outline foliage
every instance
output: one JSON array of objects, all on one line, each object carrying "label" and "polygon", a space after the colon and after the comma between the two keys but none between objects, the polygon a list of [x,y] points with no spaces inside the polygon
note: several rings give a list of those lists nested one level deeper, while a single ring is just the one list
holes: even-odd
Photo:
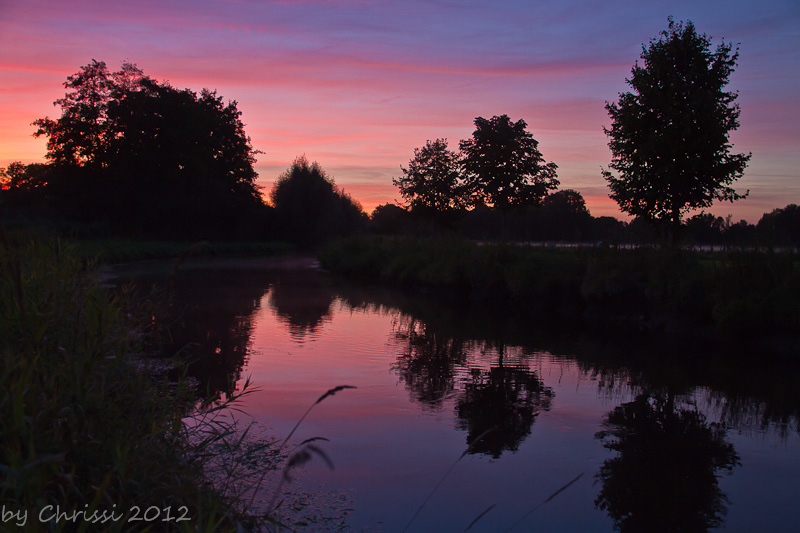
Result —
[{"label": "foliage", "polygon": [[[59,524],[38,522],[37,517],[46,506],[59,506],[64,512],[111,513],[121,517],[94,528],[111,531],[129,530],[134,505],[143,511],[155,505],[163,518],[169,508],[173,521],[161,524],[175,530],[235,529],[239,516],[229,498],[211,490],[201,468],[205,452],[187,440],[182,421],[190,406],[183,386],[174,387],[148,375],[134,356],[148,324],[129,301],[101,289],[70,252],[57,244],[14,245],[3,233],[0,256],[0,403],[4,415],[0,421],[0,499],[7,508],[28,512],[28,531],[91,529],[62,520]],[[176,522],[185,505],[188,522]]]},{"label": "foliage", "polygon": [[322,250],[319,258],[326,269],[362,280],[373,279],[431,291],[453,298],[500,302],[550,314],[557,313],[585,316],[604,323],[643,328],[655,331],[682,330],[687,332],[712,334],[715,330],[726,338],[757,339],[776,334],[795,334],[800,323],[800,264],[796,254],[756,252],[705,254],[680,249],[561,248],[471,243],[455,239],[361,238],[331,244]]},{"label": "foliage", "polygon": [[296,159],[288,170],[277,179],[270,193],[270,199],[274,207],[277,223],[281,234],[292,242],[305,246],[315,246],[331,238],[346,235],[357,231],[365,222],[366,217],[359,203],[338,188],[331,177],[316,163],[311,163],[303,156]]},{"label": "foliage", "polygon": [[225,102],[212,91],[204,89],[199,95],[187,89],[179,90],[146,77],[135,65],[125,63],[119,72],[110,73],[104,62],[93,61],[64,83],[69,92],[54,104],[61,106],[61,117],[55,120],[45,117],[34,122],[38,127],[35,136],[48,136],[47,157],[54,167],[46,187],[53,204],[69,217],[85,222],[106,221],[128,233],[177,237],[205,238],[236,235],[253,236],[262,230],[255,226],[265,224],[268,213],[255,182],[257,175],[253,168],[257,151],[252,148],[235,101]]},{"label": "foliage", "polygon": [[378,234],[400,234],[406,231],[409,226],[409,212],[405,209],[395,204],[389,203],[376,206],[370,216],[370,230]]},{"label": "foliage", "polygon": [[428,214],[440,219],[448,212],[463,206],[466,202],[465,190],[461,183],[459,168],[459,155],[447,149],[447,139],[437,139],[433,141],[428,140],[423,148],[414,148],[414,158],[409,161],[408,169],[401,167],[404,177],[393,179],[393,184],[398,187],[403,198],[409,202],[411,210]]},{"label": "foliage", "polygon": [[504,212],[513,207],[540,203],[550,190],[556,189],[559,183],[556,177],[557,166],[553,163],[546,163],[538,148],[538,143],[526,129],[527,125],[523,119],[513,123],[506,114],[488,119],[477,117],[474,122],[476,128],[471,139],[460,141],[460,149],[463,154],[463,164],[467,189],[472,193],[475,202],[493,206]]},{"label": "foliage", "polygon": [[786,206],[787,207],[775,209],[769,213],[765,213],[757,224],[757,228],[765,240],[772,240],[774,244],[778,244],[800,246],[800,207],[796,204],[790,204]]},{"label": "foliage", "polygon": [[669,28],[642,50],[643,67],[636,63],[627,82],[634,91],[619,94],[619,103],[607,103],[606,108],[613,122],[611,129],[605,129],[613,156],[610,168],[619,172],[617,177],[608,170],[602,171],[611,189],[610,197],[616,201],[624,212],[658,223],[671,223],[674,239],[683,214],[691,210],[708,207],[716,200],[734,201],[745,197],[730,187],[742,175],[751,155],[730,153],[729,132],[738,128],[739,106],[735,101],[738,94],[724,91],[739,56],[730,44],[722,42],[712,54],[710,39],[705,35],[698,35],[692,22],[676,24],[670,17]]},{"label": "foliage", "polygon": [[123,97],[125,92],[136,90],[139,83],[144,77],[142,71],[132,64],[124,63],[120,71],[110,73],[105,63],[93,59],[91,63],[80,68],[78,73],[68,76],[64,86],[68,91],[64,98],[55,101],[54,105],[61,107],[61,117],[55,120],[48,117],[37,119],[33,124],[39,128],[34,135],[38,137],[44,135],[48,137],[46,158],[58,166],[97,166],[109,137],[107,111],[110,102]]}]

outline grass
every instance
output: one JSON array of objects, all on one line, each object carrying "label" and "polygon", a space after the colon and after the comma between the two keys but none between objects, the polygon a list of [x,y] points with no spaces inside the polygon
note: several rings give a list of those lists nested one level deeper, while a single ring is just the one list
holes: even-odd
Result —
[{"label": "grass", "polygon": [[618,325],[651,330],[704,332],[730,338],[759,337],[781,335],[795,336],[800,327],[800,258],[796,253],[764,251],[702,252],[677,249],[646,248],[630,249],[602,248],[551,248],[522,246],[511,244],[481,244],[450,238],[415,239],[407,238],[353,238],[328,245],[319,255],[323,267],[335,273],[365,281],[389,283],[463,299],[515,305],[526,312],[589,318]]},{"label": "grass", "polygon": [[[168,380],[165,373],[152,372],[141,352],[154,329],[148,308],[154,304],[127,300],[132,291],[107,291],[94,278],[92,270],[72,247],[53,241],[11,239],[0,229],[0,410],[0,506],[16,526],[25,517],[26,531],[129,531],[147,529],[179,531],[233,531],[257,527],[283,528],[275,510],[255,509],[251,496],[260,490],[269,472],[284,472],[275,494],[290,479],[289,472],[310,459],[310,453],[328,460],[323,451],[309,440],[292,453],[284,453],[277,439],[256,435],[252,424],[241,427],[232,415],[239,400],[253,389],[248,382],[224,401],[212,398],[197,405],[192,386]],[[328,390],[314,405],[348,386]],[[13,526],[10,519],[3,521],[0,530]]]},{"label": "grass", "polygon": [[145,241],[117,238],[106,238],[102,239],[83,239],[75,242],[75,253],[80,257],[87,260],[100,260],[106,263],[120,263],[141,260],[178,258],[184,257],[236,256],[268,256],[288,253],[294,250],[294,246],[280,242],[204,242]]},{"label": "grass", "polygon": [[[11,244],[5,235],[0,250],[0,383],[0,404],[4,416],[0,418],[0,501],[5,507],[28,515],[27,531],[86,529],[127,530],[138,524],[188,531],[234,528],[245,519],[233,503],[214,489],[204,475],[198,447],[188,439],[182,420],[192,405],[187,389],[135,370],[137,350],[146,324],[138,321],[130,304],[100,288],[78,258],[58,243]],[[47,509],[86,513],[48,522],[37,519]],[[106,512],[108,520],[101,527],[89,526],[86,517]],[[127,522],[144,516],[143,511],[150,510],[146,518],[160,517],[155,521]]]}]

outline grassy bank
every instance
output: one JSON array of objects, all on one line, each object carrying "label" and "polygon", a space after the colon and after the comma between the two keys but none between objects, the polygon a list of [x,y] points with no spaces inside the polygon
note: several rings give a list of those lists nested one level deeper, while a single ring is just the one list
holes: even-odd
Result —
[{"label": "grassy bank", "polygon": [[353,278],[390,283],[478,301],[510,302],[527,311],[585,317],[630,326],[669,331],[704,330],[738,338],[772,335],[795,335],[800,327],[800,259],[797,255],[752,251],[705,253],[674,249],[556,248],[529,247],[510,244],[480,244],[454,239],[415,239],[359,238],[337,242],[321,250],[320,261],[327,270]]},{"label": "grassy bank", "polygon": [[243,519],[236,501],[214,489],[204,473],[203,447],[214,441],[196,442],[181,420],[194,409],[194,399],[179,385],[138,371],[137,358],[148,323],[139,320],[136,305],[100,288],[75,254],[56,243],[15,245],[3,234],[0,250],[0,409],[0,502],[5,512],[2,529],[25,525],[27,531],[120,531],[149,529],[160,530],[235,530]]},{"label": "grassy bank", "polygon": [[104,239],[84,239],[75,241],[75,254],[84,259],[98,259],[105,263],[117,263],[156,259],[166,259],[184,257],[249,256],[268,256],[284,254],[294,251],[293,245],[280,242],[186,242],[160,241],[147,241],[117,238],[106,238]]}]

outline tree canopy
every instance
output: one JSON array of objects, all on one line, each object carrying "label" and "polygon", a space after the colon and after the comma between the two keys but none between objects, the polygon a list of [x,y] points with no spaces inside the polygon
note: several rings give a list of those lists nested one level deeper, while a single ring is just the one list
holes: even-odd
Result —
[{"label": "tree canopy", "polygon": [[284,237],[303,246],[312,246],[317,245],[332,237],[340,236],[354,232],[365,222],[366,216],[363,212],[360,204],[338,188],[331,177],[315,162],[310,164],[304,155],[296,159],[288,170],[277,179],[270,193],[270,200],[275,209],[275,214],[279,230]]},{"label": "tree canopy", "polygon": [[428,140],[423,148],[414,148],[414,158],[410,160],[407,168],[400,167],[404,176],[393,180],[393,184],[398,187],[403,198],[408,201],[412,211],[419,211],[435,215],[441,215],[452,209],[462,207],[466,200],[459,170],[459,155],[448,148],[446,139],[438,139],[434,141]]},{"label": "tree canopy", "polygon": [[57,204],[69,214],[91,222],[106,221],[117,227],[142,233],[188,237],[207,237],[253,234],[267,210],[255,182],[257,175],[253,167],[257,151],[252,148],[235,101],[226,102],[213,91],[205,89],[198,94],[188,89],[180,90],[147,77],[134,65],[125,63],[119,72],[110,73],[104,63],[94,60],[65,82],[68,93],[56,103],[63,111],[58,119],[42,118],[33,123],[39,127],[35,134],[48,136],[47,155],[55,171],[48,184],[49,193]]},{"label": "tree canopy", "polygon": [[777,208],[768,213],[765,213],[759,221],[757,226],[759,231],[768,239],[772,239],[775,244],[788,244],[796,246],[800,246],[800,207],[796,204],[789,204],[783,208]]},{"label": "tree canopy", "polygon": [[556,175],[557,165],[551,162],[547,164],[538,149],[538,143],[526,129],[527,125],[523,119],[513,123],[506,114],[488,119],[477,117],[474,122],[476,128],[471,139],[460,141],[460,149],[463,155],[463,164],[466,185],[476,203],[493,206],[504,212],[515,206],[532,205],[539,204],[549,191],[557,188],[559,184]]},{"label": "tree canopy", "polygon": [[607,103],[606,108],[613,122],[611,129],[604,128],[613,157],[610,168],[618,172],[617,177],[608,170],[602,171],[611,189],[610,197],[616,201],[624,212],[658,223],[669,222],[675,230],[680,226],[681,218],[688,211],[709,206],[716,200],[734,201],[746,197],[732,189],[733,182],[742,176],[751,155],[730,153],[729,133],[739,127],[740,106],[735,103],[737,93],[724,91],[739,56],[730,43],[721,43],[712,53],[710,39],[705,35],[698,35],[692,22],[676,23],[670,18],[669,28],[642,50],[643,66],[636,63],[627,82],[634,91],[620,94],[618,103]]}]

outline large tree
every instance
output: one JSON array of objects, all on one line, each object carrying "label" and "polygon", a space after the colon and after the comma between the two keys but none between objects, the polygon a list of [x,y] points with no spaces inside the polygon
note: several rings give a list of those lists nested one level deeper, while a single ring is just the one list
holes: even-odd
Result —
[{"label": "large tree", "polygon": [[643,66],[636,63],[627,82],[634,91],[620,93],[618,103],[607,103],[606,108],[613,122],[611,129],[604,128],[613,157],[610,166],[618,175],[606,170],[602,171],[611,189],[610,197],[615,200],[623,211],[658,224],[668,223],[673,240],[677,238],[682,216],[689,211],[710,206],[715,200],[737,201],[748,194],[738,194],[730,185],[742,175],[751,155],[730,153],[729,133],[739,126],[740,107],[735,102],[738,94],[724,90],[736,65],[739,53],[728,43],[720,43],[712,53],[710,40],[705,34],[698,35],[692,22],[676,23],[670,17],[669,28],[642,50]]},{"label": "large tree", "polygon": [[448,149],[447,139],[437,139],[433,141],[428,140],[423,148],[414,148],[414,158],[410,160],[407,168],[401,167],[403,177],[393,179],[393,184],[398,187],[403,198],[408,201],[412,211],[428,214],[440,220],[449,211],[463,206],[465,197],[459,169],[459,155]]},{"label": "large tree", "polygon": [[538,143],[526,129],[527,125],[523,119],[513,123],[506,114],[488,119],[477,117],[474,122],[476,128],[471,139],[460,141],[460,149],[462,153],[466,184],[475,202],[495,207],[504,213],[516,206],[536,205],[552,190],[556,189],[559,184],[556,175],[557,164],[551,162],[547,164],[538,149]]},{"label": "large tree", "polygon": [[251,237],[260,232],[254,226],[263,222],[266,209],[255,181],[257,176],[253,166],[257,151],[252,148],[235,101],[226,102],[214,92],[204,89],[199,95],[187,89],[179,90],[165,83],[159,83],[146,76],[133,64],[124,64],[119,72],[110,73],[103,62],[94,61],[66,80],[65,86],[69,91],[64,98],[54,102],[63,109],[59,119],[44,118],[34,122],[39,128],[36,134],[48,136],[48,157],[55,171],[47,186],[50,195],[67,214],[89,221],[106,221],[119,230],[167,236],[199,238],[245,236]]},{"label": "large tree", "polygon": [[360,204],[336,186],[334,180],[316,162],[310,163],[304,155],[296,159],[288,170],[278,177],[270,193],[270,200],[275,209],[276,220],[283,237],[302,246],[316,246],[330,238],[352,233],[359,229],[367,220]]},{"label": "large tree", "polygon": [[104,62],[93,59],[91,63],[80,68],[77,73],[69,76],[63,85],[68,91],[63,98],[55,101],[53,105],[61,107],[61,116],[55,120],[47,117],[34,121],[33,125],[38,127],[35,136],[48,136],[46,158],[57,165],[91,165],[97,163],[108,139],[107,114],[109,102],[123,97],[128,93],[139,89],[145,77],[142,71],[132,64],[124,63],[119,71],[111,73]]}]

